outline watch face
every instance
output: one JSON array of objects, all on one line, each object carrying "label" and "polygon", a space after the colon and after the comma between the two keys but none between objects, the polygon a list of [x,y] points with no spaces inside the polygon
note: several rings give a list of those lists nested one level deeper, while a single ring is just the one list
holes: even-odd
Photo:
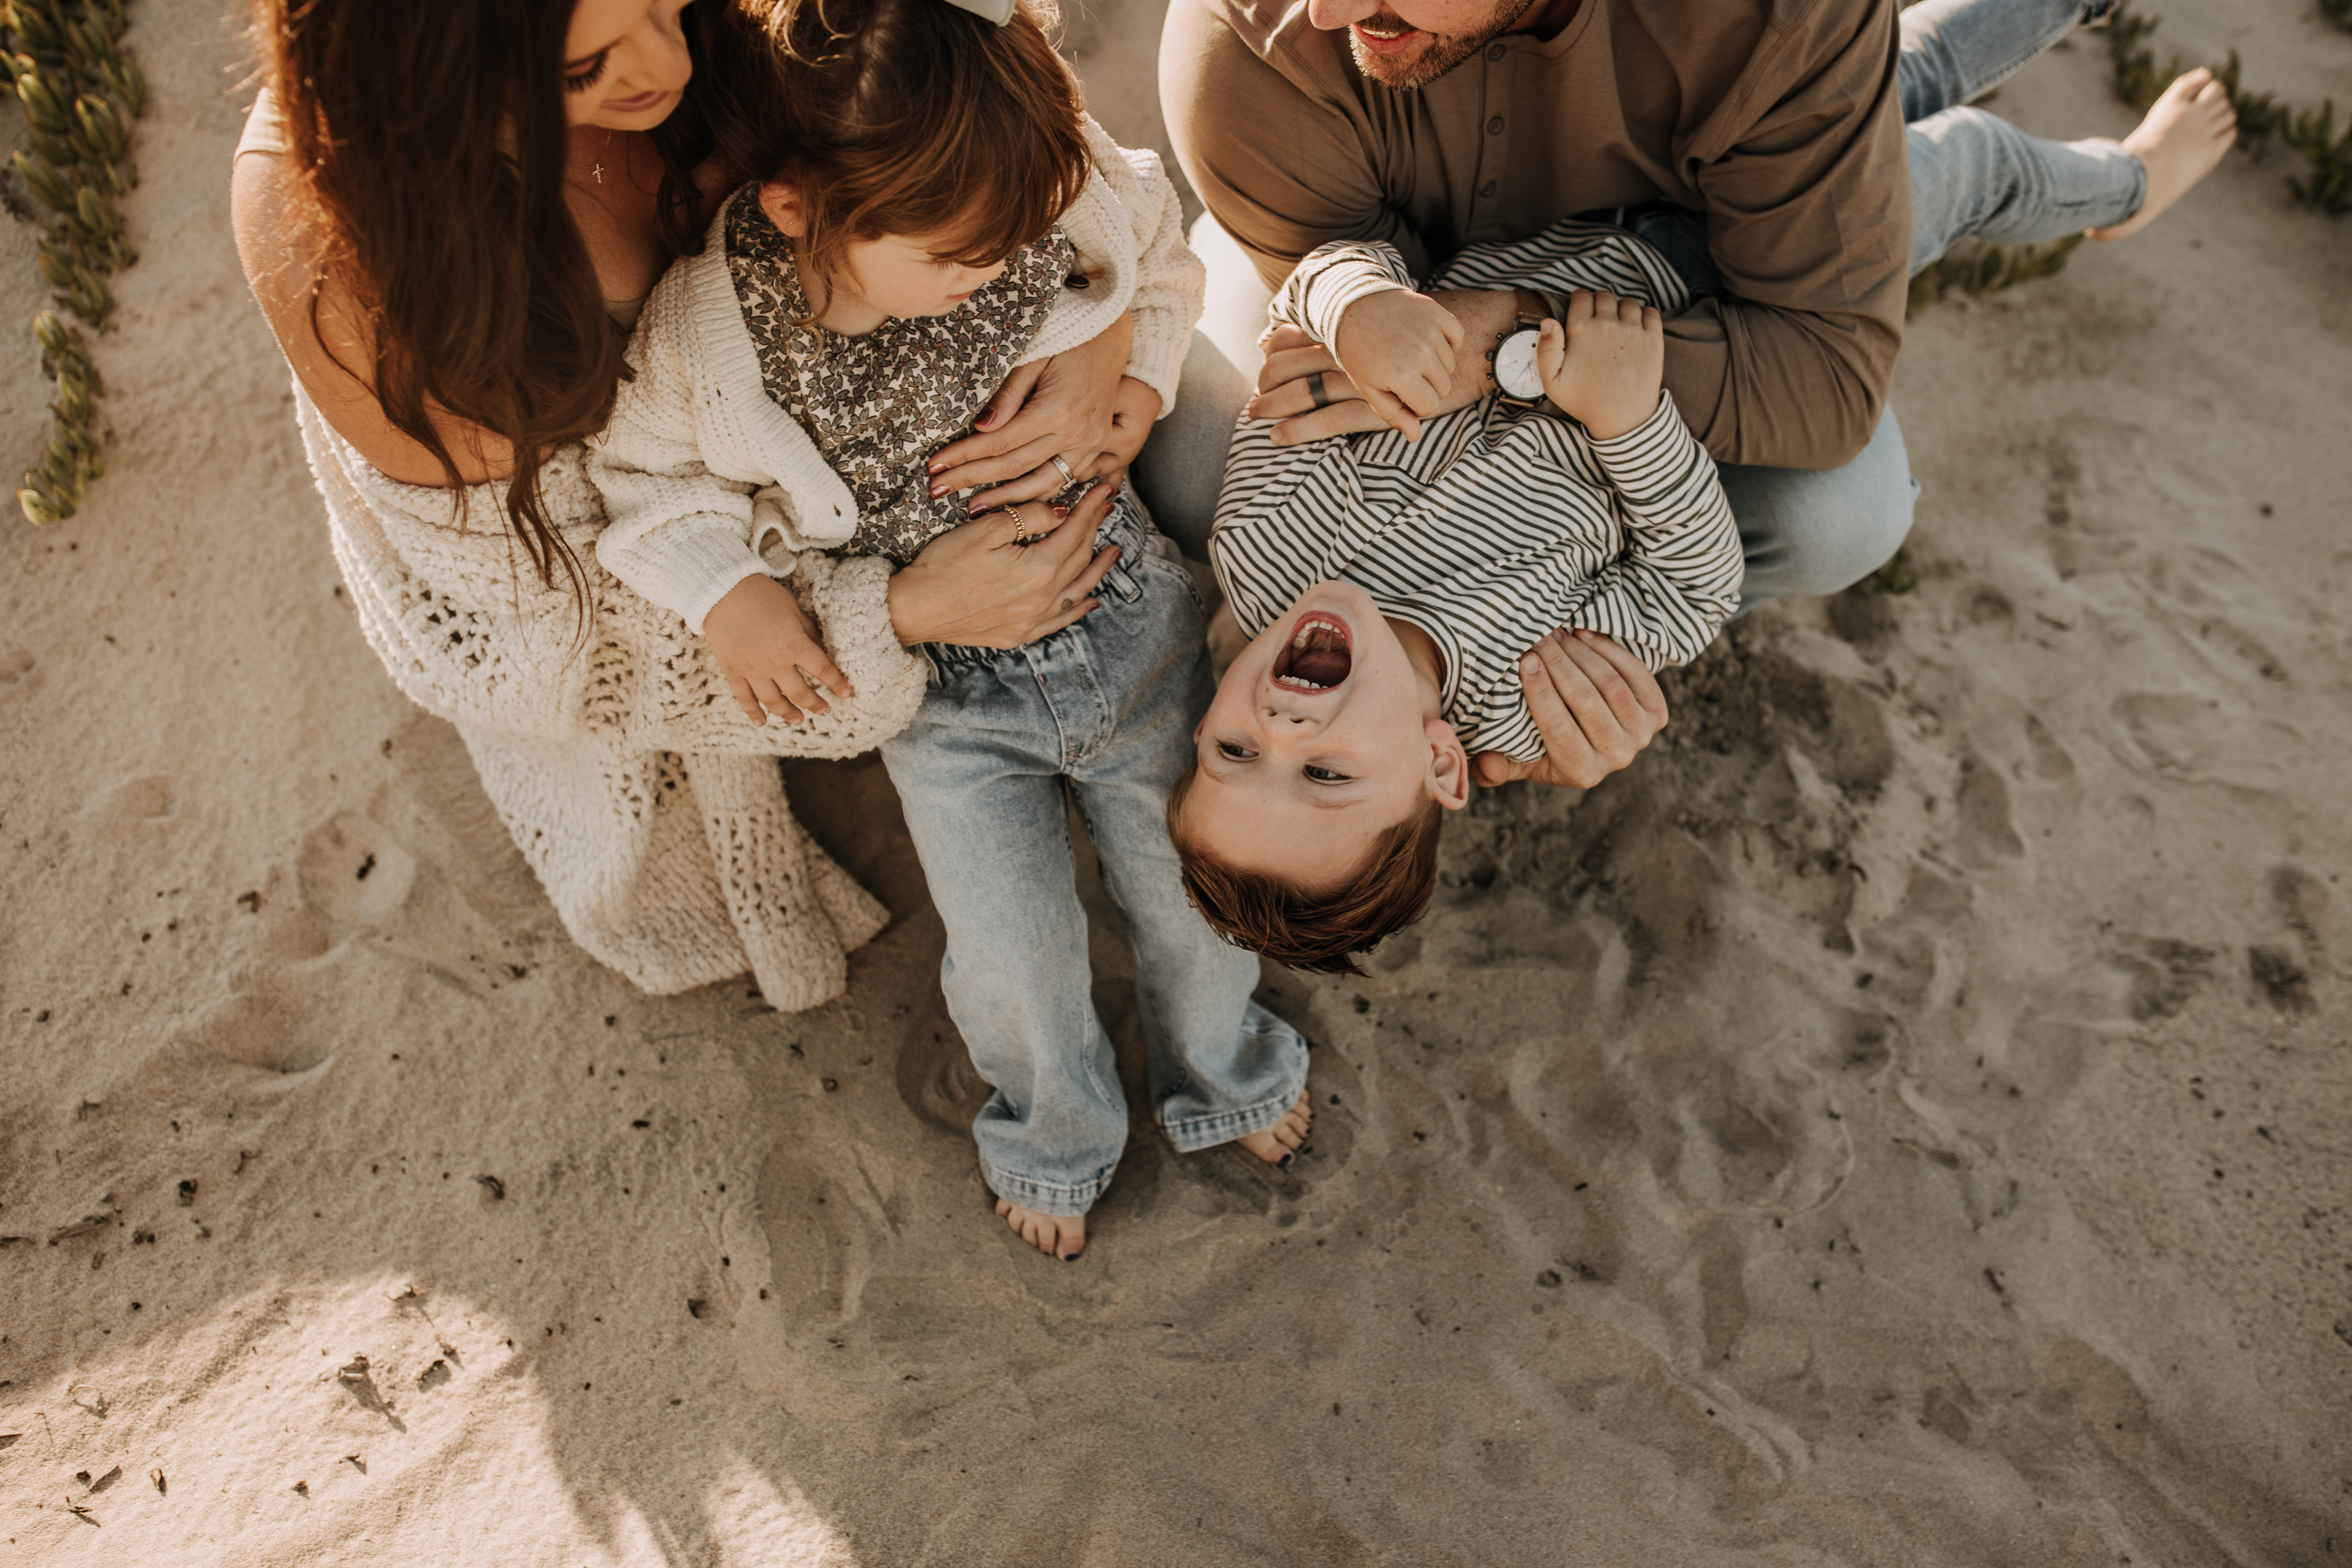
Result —
[{"label": "watch face", "polygon": [[1536,354],[1539,335],[1536,330],[1522,330],[1507,337],[1497,348],[1494,363],[1496,382],[1506,394],[1521,399],[1534,399],[1543,395],[1543,388]]}]

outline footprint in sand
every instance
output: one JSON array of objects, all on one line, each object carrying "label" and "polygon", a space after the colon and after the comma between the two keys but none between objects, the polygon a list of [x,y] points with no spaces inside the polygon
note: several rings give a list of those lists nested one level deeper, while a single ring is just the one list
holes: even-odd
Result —
[{"label": "footprint in sand", "polygon": [[2292,865],[2275,868],[2265,880],[2265,889],[2282,929],[2282,940],[2251,945],[2247,952],[2248,974],[2258,994],[2278,1013],[2294,1015],[2316,1012],[2320,1004],[2316,987],[2331,976],[2329,952],[2333,938],[2333,905],[2326,883],[2311,873]]},{"label": "footprint in sand", "polygon": [[2238,710],[2221,700],[2184,694],[2138,693],[2118,699],[2112,709],[2130,744],[2117,749],[2120,759],[2135,771],[2191,783],[2214,783],[2266,792],[2277,789],[2285,768],[2295,764],[2303,755],[2303,735],[2288,725]]},{"label": "footprint in sand", "polygon": [[325,918],[342,935],[413,962],[436,979],[467,993],[479,994],[523,981],[531,973],[527,954],[474,911],[443,871],[410,852],[383,825],[347,812],[320,826],[305,839],[296,864],[305,908]]},{"label": "footprint in sand", "polygon": [[89,815],[116,833],[126,832],[170,818],[174,811],[174,795],[169,780],[161,776],[146,776],[127,781],[100,795],[89,808]]},{"label": "footprint in sand", "polygon": [[287,1076],[309,1072],[332,1056],[331,1034],[315,1024],[299,999],[271,985],[235,994],[201,1016],[179,1035],[177,1047],[209,1062],[232,1064]]},{"label": "footprint in sand", "polygon": [[1958,821],[1955,847],[1963,865],[1981,868],[2023,856],[2026,847],[2014,828],[2007,787],[2000,772],[1971,752],[1962,757],[1956,804]]}]

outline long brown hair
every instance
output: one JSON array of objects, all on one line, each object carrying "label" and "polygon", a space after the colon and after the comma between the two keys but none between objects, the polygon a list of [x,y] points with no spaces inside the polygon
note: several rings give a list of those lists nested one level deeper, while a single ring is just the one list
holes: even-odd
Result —
[{"label": "long brown hair", "polygon": [[803,271],[831,277],[849,242],[889,236],[950,236],[954,258],[973,266],[991,266],[1043,236],[1078,196],[1091,171],[1079,85],[1046,37],[1059,16],[1049,0],[1017,0],[1012,20],[1001,26],[941,0],[738,0],[740,12],[761,29],[775,81],[761,121],[725,152],[749,178],[788,182],[799,190],[810,226],[795,246]]},{"label": "long brown hair", "polygon": [[[559,447],[599,431],[609,419],[623,366],[623,339],[606,314],[593,264],[563,198],[568,146],[562,55],[572,0],[249,0],[255,48],[281,110],[299,179],[330,246],[321,266],[352,291],[374,327],[373,363],[345,367],[370,383],[387,420],[434,455],[463,507],[460,472],[428,410],[472,422],[512,446],[505,508],[509,527],[549,587],[560,569],[576,593],[585,588],[581,568],[547,511],[538,471]],[[667,170],[660,196],[662,238],[675,248],[690,248],[696,200],[690,171],[711,146],[708,122],[698,113],[656,141]]]}]

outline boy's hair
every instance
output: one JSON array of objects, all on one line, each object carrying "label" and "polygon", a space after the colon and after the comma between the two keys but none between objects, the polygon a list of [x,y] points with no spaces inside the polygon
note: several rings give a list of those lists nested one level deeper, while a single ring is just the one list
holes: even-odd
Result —
[{"label": "boy's hair", "polygon": [[950,236],[953,260],[992,266],[1046,234],[1080,195],[1092,167],[1083,129],[1082,89],[1045,36],[1059,16],[1051,0],[1016,0],[1012,20],[1001,26],[941,0],[733,0],[763,41],[776,78],[760,120],[726,159],[757,179],[783,181],[797,187],[809,226],[795,244],[801,266],[823,279],[835,275],[848,243],[892,235]]},{"label": "boy's hair", "polygon": [[1165,811],[1171,837],[1179,853],[1184,889],[1197,910],[1222,939],[1294,969],[1328,973],[1366,974],[1351,958],[1420,918],[1433,891],[1444,812],[1435,799],[1425,797],[1414,812],[1377,837],[1363,863],[1336,889],[1314,893],[1276,877],[1230,866],[1202,850],[1183,829],[1183,805],[1197,773],[1197,763],[1184,771],[1171,787]]}]

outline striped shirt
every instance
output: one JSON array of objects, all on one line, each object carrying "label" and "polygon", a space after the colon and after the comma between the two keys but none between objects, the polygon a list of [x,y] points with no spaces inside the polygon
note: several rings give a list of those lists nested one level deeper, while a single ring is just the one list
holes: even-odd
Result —
[{"label": "striped shirt", "polygon": [[[1599,442],[1548,402],[1522,403],[1493,393],[1469,407],[1423,422],[1417,444],[1391,429],[1276,448],[1270,422],[1244,420],[1234,437],[1210,549],[1220,582],[1244,631],[1258,636],[1315,583],[1342,579],[1366,590],[1384,614],[1426,630],[1444,657],[1444,712],[1468,749],[1535,761],[1545,751],[1518,685],[1517,658],[1557,627],[1605,632],[1655,668],[1695,658],[1738,606],[1744,569],[1741,543],[1715,468],[1664,393],[1646,422],[1615,439]],[[1466,249],[1428,280],[1430,289],[1532,288],[1550,294],[1593,287],[1644,299],[1669,315],[1684,306],[1688,291],[1654,248],[1617,228],[1567,221],[1523,242]],[[1412,286],[1401,256],[1386,244],[1338,244],[1310,253],[1278,294],[1269,314],[1328,343],[1347,305],[1372,291]]]}]

